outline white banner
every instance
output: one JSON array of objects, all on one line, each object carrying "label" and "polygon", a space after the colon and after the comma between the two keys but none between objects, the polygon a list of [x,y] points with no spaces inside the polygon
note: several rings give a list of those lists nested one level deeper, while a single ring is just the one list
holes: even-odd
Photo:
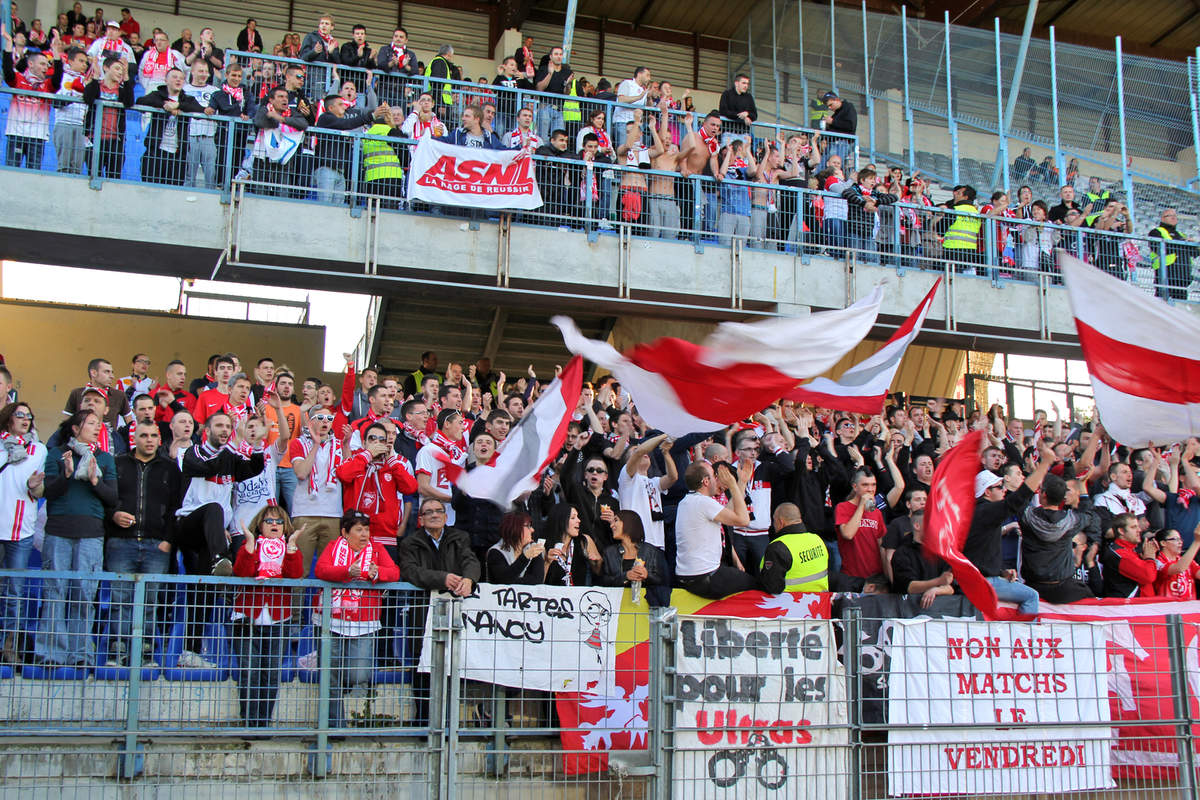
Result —
[{"label": "white banner", "polygon": [[[890,725],[888,755],[888,790],[890,795],[1046,794],[1115,787],[1110,768],[1111,728],[1105,724],[1077,728],[1069,723],[1109,723],[1110,717],[1107,681],[1106,634],[1103,624],[1081,623],[1024,624],[942,620],[896,620],[892,641],[888,717]],[[985,729],[955,728],[955,724],[989,726]],[[1060,727],[1040,727],[1036,723],[1068,723]],[[938,726],[924,730],[898,726]],[[1007,723],[1026,727],[1003,727]]]},{"label": "white banner", "polygon": [[[600,692],[612,687],[615,674],[615,645],[623,588],[546,586],[512,586],[480,584],[474,596],[462,599],[461,674],[463,678],[515,688],[562,692]],[[431,613],[427,619],[418,670],[430,672]]]},{"label": "white banner", "polygon": [[543,202],[535,176],[534,165],[528,154],[518,150],[494,150],[450,145],[427,136],[420,139],[415,149],[409,172],[408,195],[410,199],[446,205],[482,208],[532,210],[541,207]]},{"label": "white banner", "polygon": [[673,779],[675,800],[809,797],[835,800],[846,796],[849,779],[849,740],[846,715],[845,672],[837,660],[831,622],[827,620],[764,620],[682,617],[676,648],[676,697]]},{"label": "white banner", "polygon": [[273,162],[284,164],[288,163],[299,149],[304,137],[303,131],[295,129],[285,123],[274,129],[263,129],[259,131],[256,141],[256,147],[261,148],[262,156]]}]

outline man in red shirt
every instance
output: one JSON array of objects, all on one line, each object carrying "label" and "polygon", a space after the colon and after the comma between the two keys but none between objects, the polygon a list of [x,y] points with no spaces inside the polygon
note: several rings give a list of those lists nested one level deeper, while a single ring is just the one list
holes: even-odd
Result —
[{"label": "man in red shirt", "polygon": [[193,413],[197,426],[203,425],[208,417],[224,408],[229,399],[230,387],[230,381],[235,371],[233,359],[228,356],[219,356],[214,363],[213,372],[216,383],[214,388],[204,390],[198,394],[194,408]]},{"label": "man in red shirt", "polygon": [[1172,529],[1160,531],[1156,536],[1160,546],[1160,552],[1155,561],[1157,573],[1154,585],[1154,595],[1177,600],[1197,600],[1196,580],[1200,572],[1200,564],[1195,563],[1195,557],[1200,548],[1200,526],[1197,526],[1191,545],[1184,551],[1180,532]]},{"label": "man in red shirt", "polygon": [[886,530],[883,518],[875,504],[876,478],[868,471],[862,470],[855,473],[851,499],[841,503],[835,508],[835,523],[838,529],[838,542],[843,561],[841,569],[846,579],[845,591],[861,591],[867,579],[872,578],[882,573],[881,542]]},{"label": "man in red shirt", "polygon": [[1158,570],[1156,564],[1157,542],[1149,537],[1143,545],[1139,519],[1132,514],[1124,513],[1114,516],[1111,525],[1115,538],[1101,549],[1101,558],[1105,596],[1124,598],[1153,596]]}]

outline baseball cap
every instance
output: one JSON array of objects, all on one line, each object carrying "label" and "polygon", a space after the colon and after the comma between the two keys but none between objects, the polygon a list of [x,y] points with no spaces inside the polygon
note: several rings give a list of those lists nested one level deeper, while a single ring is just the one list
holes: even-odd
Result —
[{"label": "baseball cap", "polygon": [[120,22],[111,19],[106,21],[106,27],[113,27],[120,28]]},{"label": "baseball cap", "polygon": [[981,497],[988,489],[997,484],[1001,483],[1002,478],[989,470],[982,470],[977,475],[975,479],[975,494],[976,498]]}]

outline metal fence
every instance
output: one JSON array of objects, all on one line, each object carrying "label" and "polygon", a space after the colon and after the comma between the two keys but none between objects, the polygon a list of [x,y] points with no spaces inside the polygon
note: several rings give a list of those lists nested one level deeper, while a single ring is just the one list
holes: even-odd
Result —
[{"label": "metal fence", "polygon": [[[1196,797],[1194,726],[1200,689],[1189,666],[1200,634],[1193,605],[1181,604],[1185,618],[1134,606],[1127,619],[1093,605],[1095,620],[1046,605],[1037,623],[984,623],[961,598],[940,598],[927,610],[916,596],[889,601],[909,606],[899,617],[880,617],[869,596],[848,596],[832,621],[827,596],[753,597],[731,616],[680,597],[691,611],[636,602],[627,589],[481,585],[466,599],[419,592],[407,584],[335,584],[302,580],[4,571],[4,663],[0,668],[0,735],[5,757],[5,797],[109,797],[118,792],[182,790],[199,797],[307,796],[308,792],[398,793],[414,797],[781,797],[864,798],[1085,793],[1094,797]],[[334,614],[356,589],[382,595],[380,627],[354,626]],[[263,604],[294,613],[264,617]]]},{"label": "metal fence", "polygon": [[[872,159],[886,156],[954,183],[960,182],[960,136],[972,130],[991,138],[994,156],[985,159],[995,187],[1008,187],[1007,171],[1025,146],[1031,146],[1038,163],[1048,156],[1061,184],[1096,173],[1108,181],[1117,180],[1128,197],[1136,180],[1194,192],[1200,168],[1189,148],[1197,141],[1195,58],[1185,63],[1124,54],[1119,35],[1110,50],[1057,43],[1051,25],[1049,40],[1034,38],[1022,49],[1020,36],[950,24],[951,19],[917,19],[902,8],[899,15],[870,12],[863,8],[774,0],[759,0],[731,42],[731,68],[750,73],[753,90],[764,108],[773,102],[778,116],[786,104],[807,110],[831,87],[851,97],[861,115],[859,133]],[[923,124],[948,135],[949,148],[919,132]]]}]

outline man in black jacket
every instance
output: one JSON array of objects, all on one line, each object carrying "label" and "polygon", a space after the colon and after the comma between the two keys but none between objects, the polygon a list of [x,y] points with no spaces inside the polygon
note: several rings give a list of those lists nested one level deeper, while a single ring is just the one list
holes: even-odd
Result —
[{"label": "man in black jacket", "polygon": [[[233,142],[235,149],[230,162],[235,170],[239,167],[246,150],[245,143],[248,135],[252,130],[250,121],[254,114],[254,105],[251,93],[242,87],[243,69],[239,64],[233,63],[226,69],[224,84],[210,97],[209,106],[218,116],[235,118]],[[227,159],[227,151],[230,146],[228,125],[219,123],[216,127],[215,144],[217,152],[216,168],[218,185],[225,186],[225,166]]]},{"label": "man in black jacket", "polygon": [[143,182],[183,185],[184,181],[188,141],[186,120],[179,117],[181,113],[201,114],[205,108],[195,99],[183,91],[185,77],[182,70],[173,69],[167,72],[165,84],[143,96],[139,101],[140,105],[161,109],[164,113],[151,114],[149,127],[144,139],[145,152],[142,158],[141,170]]},{"label": "man in black jacket", "polygon": [[1017,490],[1006,493],[1002,477],[985,469],[977,474],[975,482],[976,503],[969,531],[963,550],[964,556],[974,564],[994,588],[999,600],[1018,603],[1018,610],[1023,614],[1036,614],[1038,609],[1038,596],[1035,590],[1017,581],[1016,570],[1003,568],[1002,541],[1002,526],[1010,517],[1021,514],[1032,501],[1055,460],[1053,449],[1044,441],[1041,446],[1042,453],[1038,466]]},{"label": "man in black jacket", "polygon": [[829,112],[823,119],[824,129],[827,133],[839,135],[823,138],[824,151],[822,169],[832,155],[840,156],[845,170],[849,172],[853,165],[852,155],[857,125],[857,113],[853,104],[843,99],[835,91],[828,91],[822,97]]},{"label": "man in black jacket", "polygon": [[757,119],[757,110],[753,96],[749,93],[750,83],[749,77],[743,74],[735,76],[732,86],[721,94],[718,108],[722,121],[723,132],[721,143],[725,147],[733,138],[748,142],[751,124]]},{"label": "man in black jacket", "polygon": [[[547,208],[555,215],[565,214],[572,181],[570,175],[569,165],[560,162],[537,160],[535,163],[537,179]],[[558,159],[571,158],[568,149],[568,137],[565,130],[557,129],[551,133],[549,143],[541,146],[535,150],[535,155]]]},{"label": "man in black jacket", "polygon": [[[352,39],[342,44],[339,50],[339,60],[341,65],[369,69],[373,68],[375,64],[371,48],[366,41],[366,27],[360,24],[355,24],[352,30]],[[351,77],[356,81],[356,87],[363,79],[363,75],[356,73],[346,76]]]},{"label": "man in black jacket", "polygon": [[359,140],[347,133],[371,125],[373,117],[386,117],[389,107],[385,104],[378,106],[373,112],[357,109],[347,109],[345,99],[338,94],[330,94],[324,100],[325,110],[317,120],[317,128],[342,132],[335,134],[323,134],[319,136],[316,171],[314,177],[318,201],[345,204],[347,200],[346,189],[357,182],[358,174],[351,174],[353,152],[359,147]]},{"label": "man in black jacket", "polygon": [[[107,571],[125,573],[166,574],[169,563],[171,544],[174,538],[175,514],[181,496],[181,473],[174,461],[159,453],[161,438],[157,424],[152,420],[137,422],[134,431],[134,451],[116,458],[118,502],[106,524],[105,567]],[[116,635],[110,638],[108,666],[126,666],[132,614],[133,582],[114,581],[112,587],[112,604]],[[157,586],[147,586],[146,631],[154,632],[157,608]],[[143,652],[153,656],[153,635],[145,638]]]},{"label": "man in black jacket", "polygon": [[[298,172],[303,164],[302,153],[294,152],[289,155],[282,155],[256,143],[253,174],[255,180],[269,185],[257,189],[260,193],[282,195],[284,186],[295,187],[302,184],[307,186],[309,175]],[[308,129],[308,121],[302,113],[289,113],[289,91],[283,87],[275,87],[268,92],[268,101],[257,108],[255,119],[256,130],[267,131],[278,129],[283,123],[298,131]],[[297,149],[303,146],[296,144]]]},{"label": "man in black jacket", "polygon": [[1073,537],[1084,529],[1085,519],[1079,512],[1065,506],[1068,488],[1064,480],[1050,473],[1042,482],[1038,507],[1027,507],[1020,519],[1022,538],[1022,575],[1029,586],[1036,590],[1041,598],[1053,603],[1067,603],[1095,596],[1087,586],[1074,578],[1076,570],[1072,549]]}]

